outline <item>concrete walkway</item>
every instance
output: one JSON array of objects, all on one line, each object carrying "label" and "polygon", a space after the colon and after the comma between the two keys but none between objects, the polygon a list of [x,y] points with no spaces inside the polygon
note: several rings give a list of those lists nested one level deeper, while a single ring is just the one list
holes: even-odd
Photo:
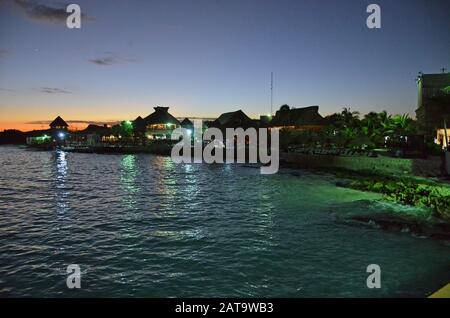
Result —
[{"label": "concrete walkway", "polygon": [[444,287],[436,292],[430,296],[428,297],[431,298],[450,298],[450,283]]}]

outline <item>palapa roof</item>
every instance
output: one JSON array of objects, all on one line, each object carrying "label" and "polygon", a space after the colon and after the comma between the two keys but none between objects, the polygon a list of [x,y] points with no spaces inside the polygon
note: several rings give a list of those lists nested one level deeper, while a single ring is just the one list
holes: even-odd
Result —
[{"label": "palapa roof", "polygon": [[103,126],[93,124],[89,124],[85,129],[79,132],[79,133],[84,134],[105,134],[103,135],[111,134],[111,128]]},{"label": "palapa roof", "polygon": [[67,127],[69,126],[59,115],[49,126],[53,128],[54,127]]},{"label": "palapa roof", "polygon": [[232,112],[224,113],[217,118],[213,123],[214,124],[212,125],[225,127],[226,126],[246,126],[252,123],[252,120],[241,110],[240,110]]},{"label": "palapa roof", "polygon": [[140,116],[138,116],[133,122],[134,127],[139,130],[140,129],[145,129],[145,123],[144,119]]},{"label": "palapa roof", "polygon": [[301,108],[292,108],[290,109],[287,105],[283,105],[276,113],[271,123],[272,126],[294,126],[317,125],[324,125],[324,119],[318,112],[320,106],[313,106]]},{"label": "palapa roof", "polygon": [[181,126],[184,127],[192,127],[193,125],[192,121],[191,121],[187,118],[186,118],[181,122]]},{"label": "palapa roof", "polygon": [[154,112],[143,119],[145,125],[168,124],[171,124],[180,125],[180,122],[172,115],[168,112],[169,107],[163,107],[157,106],[159,107],[154,107],[155,111],[156,112]]}]

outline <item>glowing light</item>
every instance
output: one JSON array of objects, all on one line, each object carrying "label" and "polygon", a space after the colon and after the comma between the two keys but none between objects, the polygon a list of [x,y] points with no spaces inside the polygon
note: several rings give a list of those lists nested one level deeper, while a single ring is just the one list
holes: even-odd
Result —
[{"label": "glowing light", "polygon": [[190,135],[192,134],[192,129],[187,129],[187,134]]},{"label": "glowing light", "polygon": [[61,133],[58,133],[58,137],[61,139],[64,139],[65,135],[63,132],[59,132]]}]

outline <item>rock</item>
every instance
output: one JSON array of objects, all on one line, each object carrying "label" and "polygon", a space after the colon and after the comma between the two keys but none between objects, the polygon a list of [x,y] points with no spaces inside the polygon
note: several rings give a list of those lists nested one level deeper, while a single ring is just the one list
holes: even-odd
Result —
[{"label": "rock", "polygon": [[450,241],[450,224],[442,222],[438,223],[434,223],[422,221],[409,216],[403,216],[383,213],[383,214],[364,215],[358,216],[354,216],[344,222],[350,225],[362,225],[379,228],[385,231],[394,232],[400,232],[404,233],[407,232],[417,236],[426,237],[441,240]]},{"label": "rock", "polygon": [[346,180],[338,180],[340,181],[336,181],[335,185],[338,187],[341,187],[348,188],[351,182],[352,181]]}]

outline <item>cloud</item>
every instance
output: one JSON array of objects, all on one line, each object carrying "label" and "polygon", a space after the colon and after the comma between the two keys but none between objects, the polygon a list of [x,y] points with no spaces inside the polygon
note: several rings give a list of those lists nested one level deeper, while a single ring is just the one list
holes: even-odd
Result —
[{"label": "cloud", "polygon": [[4,88],[0,87],[0,91],[9,92],[15,92],[15,90],[7,88]]},{"label": "cloud", "polygon": [[[57,7],[48,6],[48,5],[41,4],[34,0],[9,0],[20,10],[27,15],[26,16],[34,20],[45,22],[49,22],[59,24],[64,23],[64,26],[66,20],[70,13],[67,13],[66,10],[67,5],[61,4]],[[82,19],[92,20],[94,19],[86,17],[83,12],[81,14]]]},{"label": "cloud", "polygon": [[103,57],[101,58],[91,59],[87,60],[92,63],[97,65],[106,66],[116,64],[120,62],[116,59],[112,57]]},{"label": "cloud", "polygon": [[115,55],[111,54],[107,54],[106,56],[97,58],[89,59],[88,58],[88,62],[101,66],[107,66],[124,63],[129,63],[136,62],[136,59],[132,58],[129,58],[119,57]]},{"label": "cloud", "polygon": [[50,87],[42,87],[37,90],[41,92],[41,93],[54,94],[71,94],[72,92],[67,90],[58,88]]},{"label": "cloud", "polygon": [[20,9],[25,12],[27,16],[33,19],[48,21],[56,23],[64,22],[68,15],[65,7],[51,7],[46,5],[40,4],[35,1],[31,0],[14,0],[13,3]]},{"label": "cloud", "polygon": [[[101,126],[105,124],[107,124],[110,126],[121,123],[119,122],[121,121],[114,120],[116,121],[98,121],[80,120],[64,120],[69,124],[93,124]],[[41,120],[39,121],[34,121],[26,122],[26,124],[39,124],[46,125],[44,124],[49,124],[54,120]]]}]

